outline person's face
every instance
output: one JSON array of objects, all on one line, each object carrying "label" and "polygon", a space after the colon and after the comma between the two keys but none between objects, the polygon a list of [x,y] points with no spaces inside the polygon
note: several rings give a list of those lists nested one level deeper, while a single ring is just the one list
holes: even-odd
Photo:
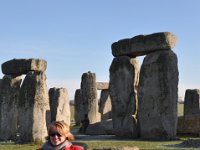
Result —
[{"label": "person's face", "polygon": [[66,140],[66,137],[60,135],[57,130],[56,127],[53,127],[51,130],[50,134],[49,135],[50,137],[50,141],[52,145],[56,146],[62,143]]}]

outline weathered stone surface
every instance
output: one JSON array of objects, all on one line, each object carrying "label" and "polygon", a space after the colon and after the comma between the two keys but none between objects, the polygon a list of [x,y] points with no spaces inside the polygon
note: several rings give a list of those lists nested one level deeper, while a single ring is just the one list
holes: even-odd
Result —
[{"label": "weathered stone surface", "polygon": [[17,131],[18,115],[18,105],[19,95],[20,85],[22,80],[20,76],[18,77],[13,77],[9,75],[5,75],[1,81],[0,88],[0,142],[1,140],[5,141],[10,140],[15,140]]},{"label": "weathered stone surface", "polygon": [[46,76],[44,72],[28,72],[23,82],[20,90],[19,105],[19,130],[21,141],[26,143],[27,142],[33,142],[38,140],[41,141],[45,141],[45,136],[47,136],[46,115],[47,111],[49,111],[49,102],[48,91],[46,83]]},{"label": "weathered stone surface", "polygon": [[188,115],[192,115],[199,114],[200,116],[200,90],[198,89],[187,89],[185,93],[184,108],[184,116]]},{"label": "weathered stone surface", "polygon": [[100,90],[109,89],[109,83],[107,82],[98,82],[96,83],[97,87],[97,90]]},{"label": "weathered stone surface", "polygon": [[76,124],[76,125],[80,125],[81,121],[84,120],[84,115],[85,113],[83,101],[81,97],[82,97],[81,94],[81,90],[79,89],[78,88],[75,92],[74,105],[75,103],[74,107],[75,105],[75,109],[74,112],[75,110],[74,114],[75,114],[74,116]]},{"label": "weathered stone surface", "polygon": [[178,74],[177,58],[176,54],[169,50],[167,51],[161,51],[149,54],[145,57],[141,68],[140,75],[138,94],[139,107],[138,110],[138,119],[140,127],[140,134],[141,138],[153,140],[161,140],[161,139],[165,140],[176,139],[177,115],[177,111],[178,89],[178,78],[179,72]]},{"label": "weathered stone surface", "polygon": [[199,135],[200,137],[200,115],[186,115],[188,116],[184,116],[178,117],[177,132],[179,134],[190,134]]},{"label": "weathered stone surface", "polygon": [[87,114],[88,114],[89,122],[92,124],[100,121],[100,113],[98,111],[98,101],[97,96],[96,77],[95,73],[87,72],[88,73],[83,73],[81,81],[81,93],[84,106],[84,110],[86,111],[84,115]]},{"label": "weathered stone surface", "polygon": [[112,117],[112,107],[110,95],[108,88],[107,90],[102,90],[101,92],[99,104],[99,111],[101,114],[101,121],[104,120],[111,119]]},{"label": "weathered stone surface", "polygon": [[3,63],[1,67],[2,69],[3,74],[12,75],[18,75],[27,74],[27,72],[31,71],[44,72],[46,70],[47,66],[47,62],[45,60],[41,59],[13,59]]},{"label": "weathered stone surface", "polygon": [[134,92],[135,91],[134,86],[135,88],[134,84],[136,83],[135,79],[135,75],[139,75],[138,74],[135,69],[135,65],[139,65],[137,64],[131,64],[131,61],[132,62],[130,58],[126,56],[119,56],[121,57],[114,58],[110,67],[110,79],[109,88],[112,104],[112,113],[113,127],[115,131],[115,135],[119,136],[132,137],[137,137],[137,130],[136,119],[132,115],[136,113],[136,104],[137,98]]},{"label": "weathered stone surface", "polygon": [[70,110],[68,94],[67,89],[63,88],[50,88],[49,91],[50,111],[51,109],[51,122],[56,121],[62,121],[62,120],[68,124],[69,126],[70,124]]},{"label": "weathered stone surface", "polygon": [[86,131],[86,134],[91,135],[114,135],[114,133],[112,119],[108,119],[110,120],[106,120],[92,124],[89,125]]},{"label": "weathered stone surface", "polygon": [[168,50],[174,48],[176,44],[177,39],[175,35],[169,32],[159,32],[161,33],[157,33],[146,35],[139,35],[129,39],[118,40],[120,41],[113,43],[111,47],[113,56],[117,57],[120,56],[127,56],[134,57],[144,55],[146,55],[152,52],[157,51],[164,50]]}]

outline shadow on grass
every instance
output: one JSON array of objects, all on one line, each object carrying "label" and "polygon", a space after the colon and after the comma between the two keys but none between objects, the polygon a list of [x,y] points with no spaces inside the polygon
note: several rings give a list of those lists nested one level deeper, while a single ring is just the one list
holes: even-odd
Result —
[{"label": "shadow on grass", "polygon": [[200,139],[189,139],[187,140],[186,140],[179,144],[168,145],[164,145],[165,147],[174,148],[186,148],[184,149],[192,148],[196,148],[200,149]]}]

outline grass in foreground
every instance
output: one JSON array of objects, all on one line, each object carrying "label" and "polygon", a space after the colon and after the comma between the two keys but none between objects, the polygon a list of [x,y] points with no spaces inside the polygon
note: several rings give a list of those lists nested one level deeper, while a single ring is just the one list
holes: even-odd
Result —
[{"label": "grass in foreground", "polygon": [[23,144],[21,145],[0,145],[0,150],[35,150],[40,147],[38,145],[30,144]]},{"label": "grass in foreground", "polygon": [[[114,148],[133,147],[139,147],[140,150],[184,150],[195,150],[200,149],[200,148],[195,148],[190,146],[186,147],[181,143],[188,138],[182,138],[181,140],[173,141],[142,141],[138,140],[128,141],[113,141],[108,140],[94,141],[76,141],[78,142],[87,144],[89,149],[94,149],[94,148],[98,149],[109,148]],[[40,145],[28,144],[24,144],[22,145],[0,145],[0,150],[35,150],[40,147]]]},{"label": "grass in foreground", "polygon": [[[132,147],[137,147],[141,150],[179,150],[184,149],[191,150],[195,150],[195,148],[189,147],[184,147],[182,144],[183,141],[179,140],[181,141],[120,141],[122,142],[116,141],[93,141],[85,142],[88,146],[90,148],[100,148],[98,149],[107,148],[115,148]],[[198,149],[200,149],[199,147]]]}]

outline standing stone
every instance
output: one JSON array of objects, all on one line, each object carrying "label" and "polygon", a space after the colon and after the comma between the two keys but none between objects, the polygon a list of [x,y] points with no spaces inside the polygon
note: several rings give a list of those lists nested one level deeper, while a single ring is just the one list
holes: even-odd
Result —
[{"label": "standing stone", "polygon": [[84,120],[84,116],[85,112],[83,106],[83,102],[81,96],[81,90],[79,89],[78,88],[75,92],[74,105],[75,103],[75,117],[74,115],[75,119],[76,125],[80,125],[82,119],[83,120]]},{"label": "standing stone", "polygon": [[200,91],[199,89],[195,89],[191,90],[192,89],[187,89],[185,94],[184,107],[184,116],[189,115],[193,115],[200,114]]},{"label": "standing stone", "polygon": [[49,102],[48,91],[46,83],[46,76],[44,72],[34,72],[30,71],[26,76],[23,82],[20,90],[19,107],[20,111],[19,112],[19,128],[20,138],[22,142],[24,142],[45,141],[45,136],[47,136],[46,115],[46,114],[49,109]]},{"label": "standing stone", "polygon": [[69,126],[70,124],[70,109],[68,95],[67,90],[64,88],[50,88],[49,91],[50,108],[51,112],[51,122],[56,121],[62,121],[62,120],[68,124]]},{"label": "standing stone", "polygon": [[96,77],[95,73],[87,72],[89,73],[85,73],[82,75],[81,86],[81,93],[84,106],[85,114],[86,116],[88,113],[88,118],[90,123],[92,124],[100,121],[100,113],[98,111],[98,107],[97,90],[96,81]]},{"label": "standing stone", "polygon": [[130,58],[126,56],[121,56],[113,59],[113,61],[110,67],[110,81],[109,85],[110,93],[112,104],[112,114],[113,126],[115,133],[115,135],[119,136],[130,137],[137,137],[138,134],[136,122],[136,118],[133,116],[136,112],[136,93],[134,93],[135,89],[134,90],[135,85],[134,84],[138,82],[136,81],[135,80],[135,76],[139,74],[135,71],[135,66],[130,62],[132,62]]},{"label": "standing stone", "polygon": [[105,120],[112,119],[112,106],[111,101],[110,94],[108,89],[104,90],[101,91],[101,92],[99,104],[99,111],[101,114],[101,121]]},{"label": "standing stone", "polygon": [[139,95],[138,97],[139,101],[138,118],[139,122],[140,134],[141,138],[153,140],[170,140],[176,138],[177,118],[177,111],[178,89],[178,78],[179,72],[178,74],[177,58],[176,54],[170,50],[165,51],[161,51],[152,53],[147,55],[144,59],[141,69],[140,74],[139,87],[138,91]]},{"label": "standing stone", "polygon": [[2,141],[9,140],[15,140],[17,131],[18,115],[18,107],[19,93],[21,81],[22,80],[20,76],[16,77],[13,77],[9,75],[5,75],[1,81],[0,88],[0,140],[4,140]]}]

